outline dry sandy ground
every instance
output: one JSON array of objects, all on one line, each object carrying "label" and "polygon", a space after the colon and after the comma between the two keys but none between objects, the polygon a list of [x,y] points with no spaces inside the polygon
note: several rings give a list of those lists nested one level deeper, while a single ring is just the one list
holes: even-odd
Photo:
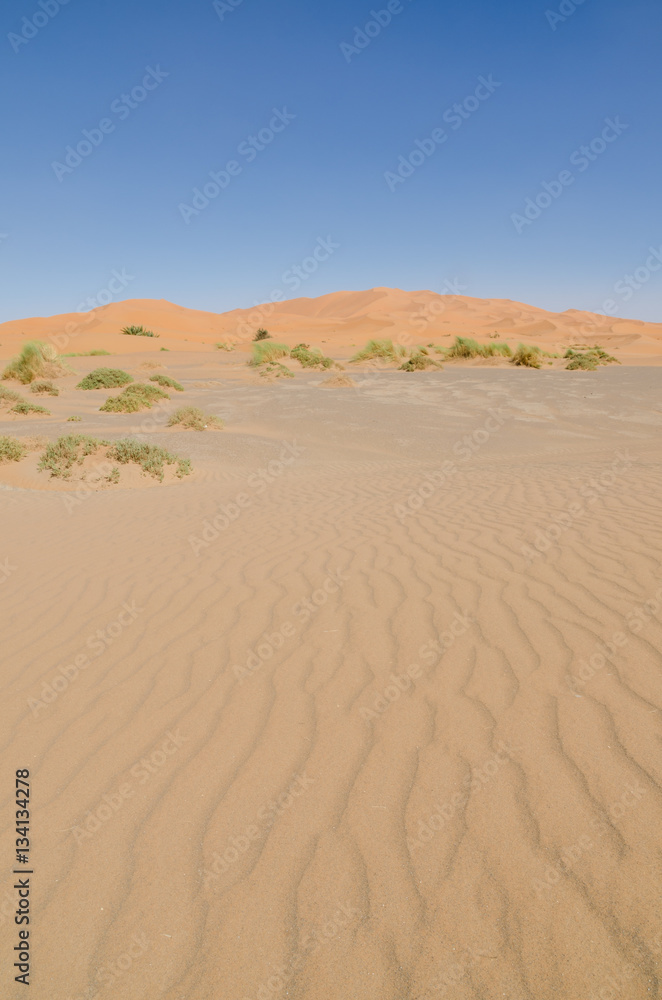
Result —
[{"label": "dry sandy ground", "polygon": [[[416,1000],[606,1000],[662,997],[661,725],[662,569],[659,369],[614,367],[593,373],[447,367],[443,372],[355,374],[356,388],[321,389],[318,373],[259,385],[182,354],[161,354],[191,401],[223,417],[222,433],[181,433],[128,416],[98,414],[100,394],[79,393],[83,423],[65,424],[71,398],[45,399],[53,418],[2,422],[1,433],[54,435],[74,429],[116,437],[131,430],[193,458],[194,478],[152,489],[112,488],[73,503],[71,491],[34,489],[36,471],[0,474],[2,642],[3,882],[0,893],[4,997],[24,996],[9,970],[15,938],[12,789],[16,768],[30,768],[33,793],[32,987],[34,1000]],[[74,359],[80,371],[126,359]]]}]

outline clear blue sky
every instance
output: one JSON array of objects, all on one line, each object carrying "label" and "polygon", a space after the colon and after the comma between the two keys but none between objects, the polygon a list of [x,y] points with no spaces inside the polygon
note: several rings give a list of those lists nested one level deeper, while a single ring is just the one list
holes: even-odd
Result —
[{"label": "clear blue sky", "polygon": [[[1,320],[66,312],[107,289],[115,271],[128,277],[114,285],[115,298],[163,298],[194,308],[222,311],[263,301],[279,289],[286,298],[383,285],[516,299],[559,311],[571,307],[598,310],[611,297],[616,315],[662,321],[662,273],[645,268],[650,246],[662,253],[660,50],[662,8],[657,0],[585,0],[572,12],[571,0],[451,0],[391,0],[391,24],[369,24],[368,34],[355,36],[387,3],[244,0],[214,4],[209,0],[116,0],[108,4],[41,0],[9,0],[2,6],[1,73],[4,118],[0,223]],[[232,160],[236,165],[225,189],[196,215],[180,207]],[[282,277],[329,237],[338,246],[298,288]],[[100,145],[66,173],[65,150],[81,143],[85,128]],[[415,170],[405,164],[419,139],[432,154]],[[558,197],[546,196],[543,186],[567,171]],[[531,224],[513,219],[540,195],[544,210],[529,205]],[[639,288],[615,284],[639,270]],[[597,140],[588,160],[575,151]],[[604,142],[605,118],[618,123]],[[140,90],[149,66],[151,91]],[[393,180],[399,163],[407,180]],[[546,14],[563,9],[565,20]]]}]

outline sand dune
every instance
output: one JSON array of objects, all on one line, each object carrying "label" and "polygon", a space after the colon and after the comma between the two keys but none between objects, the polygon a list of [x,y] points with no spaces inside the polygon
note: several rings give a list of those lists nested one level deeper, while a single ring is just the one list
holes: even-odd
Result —
[{"label": "sand dune", "polygon": [[[193,480],[146,490],[117,487],[65,505],[66,491],[0,488],[3,627],[3,772],[10,791],[15,768],[29,767],[33,791],[33,996],[40,1000],[261,1000],[277,996],[300,1000],[538,1000],[659,997],[662,963],[661,762],[662,535],[659,518],[661,409],[656,371],[613,367],[595,374],[450,368],[441,373],[354,373],[355,388],[320,388],[327,375],[313,372],[287,384],[257,385],[209,374],[211,361],[194,352],[161,356],[192,402],[224,417],[227,430],[211,435],[143,428],[139,436],[192,457]],[[102,414],[85,397],[84,432],[118,436],[136,419]],[[0,906],[0,932],[9,955],[16,940],[14,876],[6,873]],[[35,425],[24,419],[11,432],[31,434]],[[96,359],[74,359],[86,371]]]},{"label": "sand dune", "polygon": [[[657,364],[662,356],[662,325],[607,317],[571,309],[558,314],[508,300],[492,299],[485,300],[453,295],[439,295],[430,291],[408,292],[397,289],[377,288],[368,291],[331,293],[314,299],[302,298],[219,314],[187,309],[162,300],[130,300],[110,304],[88,313],[29,319],[0,324],[0,358],[10,357],[25,338],[49,338],[63,352],[78,352],[104,347],[120,354],[144,351],[145,340],[122,336],[119,331],[126,325],[143,325],[160,335],[153,348],[205,350],[216,341],[229,339],[245,345],[261,325],[291,346],[301,341],[329,344],[342,358],[370,337],[388,336],[408,345],[431,342],[445,336],[466,335],[484,339],[496,331],[514,345],[525,337],[551,351],[577,343],[599,344],[618,351],[621,363]],[[626,342],[621,339],[625,333],[634,338]]]}]

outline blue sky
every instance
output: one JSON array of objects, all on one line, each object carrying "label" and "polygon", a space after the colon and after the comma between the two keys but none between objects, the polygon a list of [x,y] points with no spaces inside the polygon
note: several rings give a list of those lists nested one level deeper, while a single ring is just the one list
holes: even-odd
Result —
[{"label": "blue sky", "polygon": [[[662,11],[658,2],[507,0],[417,1],[308,3],[303,0],[208,0],[86,4],[79,0],[10,0],[2,6],[0,40],[4,130],[0,216],[1,320],[73,311],[91,299],[102,303],[115,271],[113,298],[163,298],[194,308],[222,311],[267,300],[277,290],[287,298],[382,285],[515,299],[551,309],[584,308],[637,318],[662,321],[662,276],[650,248],[662,254],[660,40]],[[313,267],[310,256],[321,240],[332,246]],[[297,289],[291,270],[308,258],[308,266]]]}]

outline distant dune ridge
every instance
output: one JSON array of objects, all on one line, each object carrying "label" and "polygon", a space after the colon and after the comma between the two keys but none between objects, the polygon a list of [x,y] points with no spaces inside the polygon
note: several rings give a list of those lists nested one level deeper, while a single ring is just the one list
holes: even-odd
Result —
[{"label": "distant dune ridge", "polygon": [[423,291],[408,292],[398,289],[376,288],[365,291],[341,291],[314,298],[300,298],[217,314],[182,307],[164,300],[127,300],[106,305],[88,313],[76,313],[11,321],[0,325],[0,357],[9,357],[23,340],[33,338],[48,339],[62,352],[103,348],[123,354],[146,350],[144,338],[129,338],[119,333],[122,327],[132,324],[142,325],[160,335],[152,344],[154,349],[208,350],[218,340],[234,342],[239,347],[249,342],[257,328],[266,326],[272,334],[291,346],[301,340],[327,343],[329,353],[335,348],[343,355],[373,336],[389,337],[405,346],[441,340],[444,336],[469,335],[483,340],[498,333],[499,337],[516,343],[523,339],[550,350],[573,344],[599,344],[617,352],[620,361],[632,364],[657,364],[662,356],[662,324],[606,316],[574,309],[556,313],[506,299],[482,299]]}]

